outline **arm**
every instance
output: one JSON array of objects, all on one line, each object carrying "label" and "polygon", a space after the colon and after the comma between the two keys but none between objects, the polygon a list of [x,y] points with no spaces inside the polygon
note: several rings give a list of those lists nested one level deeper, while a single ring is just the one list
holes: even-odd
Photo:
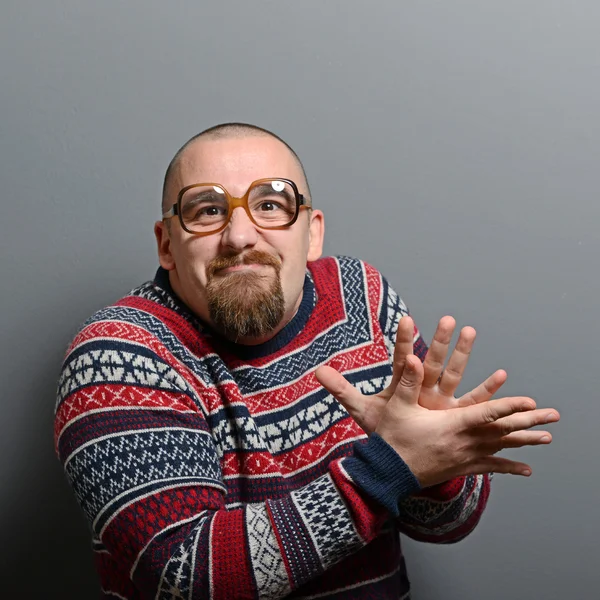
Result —
[{"label": "arm", "polygon": [[389,512],[396,513],[399,500],[420,487],[417,481],[400,457],[376,436],[365,445],[357,445],[353,456],[331,462],[327,473],[291,494],[228,510],[219,456],[209,427],[200,409],[199,388],[185,368],[156,347],[138,343],[144,332],[135,332],[135,342],[117,338],[122,326],[107,336],[106,330],[93,334],[93,323],[77,339],[66,358],[60,382],[55,424],[56,450],[94,533],[146,598],[159,598],[168,592],[188,598],[281,598],[365,545],[377,535]]}]

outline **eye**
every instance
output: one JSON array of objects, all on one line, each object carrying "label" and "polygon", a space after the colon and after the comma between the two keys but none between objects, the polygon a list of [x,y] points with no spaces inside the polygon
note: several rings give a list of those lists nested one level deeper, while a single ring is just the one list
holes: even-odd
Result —
[{"label": "eye", "polygon": [[218,203],[203,201],[189,202],[185,207],[183,213],[184,220],[191,222],[211,222],[223,219],[227,213],[227,206],[224,206],[223,203]]},{"label": "eye", "polygon": [[282,208],[280,204],[276,202],[272,201],[264,201],[259,205],[259,210],[264,211],[262,212],[267,212],[279,210]]},{"label": "eye", "polygon": [[217,216],[225,214],[225,211],[223,207],[216,206],[212,205],[213,206],[204,206],[200,208],[197,212],[198,215],[205,216]]}]

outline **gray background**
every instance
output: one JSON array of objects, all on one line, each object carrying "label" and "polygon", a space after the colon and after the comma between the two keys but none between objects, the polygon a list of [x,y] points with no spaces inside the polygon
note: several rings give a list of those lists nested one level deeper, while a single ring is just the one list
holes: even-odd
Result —
[{"label": "gray background", "polygon": [[273,129],[290,142],[305,161],[315,201],[327,213],[327,253],[357,255],[381,269],[405,298],[428,341],[440,316],[449,313],[479,329],[479,337],[463,390],[470,388],[499,366],[510,372],[505,394],[529,394],[563,412],[551,447],[512,452],[533,466],[531,480],[497,475],[487,512],[475,533],[456,547],[433,547],[406,542],[406,551],[416,599],[592,598],[597,590],[600,527],[597,453],[598,383],[597,271],[600,174],[600,4],[595,0],[410,1],[210,2],[3,0],[0,15],[0,231],[2,431],[0,438],[1,596],[15,598],[94,598],[97,588],[84,520],[67,486],[52,448],[52,417],[56,379],[67,342],[89,314],[153,275],[157,263],[152,232],[164,169],[175,150],[192,134],[219,121],[244,120]]}]

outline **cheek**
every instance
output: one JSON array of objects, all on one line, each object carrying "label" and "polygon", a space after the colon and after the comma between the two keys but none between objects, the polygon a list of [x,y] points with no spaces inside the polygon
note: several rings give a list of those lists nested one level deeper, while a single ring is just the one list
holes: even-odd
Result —
[{"label": "cheek", "polygon": [[300,236],[294,236],[294,239],[287,240],[285,245],[281,244],[278,249],[283,264],[281,273],[282,283],[285,292],[295,294],[301,292],[304,281],[307,261],[308,243],[307,236]]},{"label": "cheek", "polygon": [[184,241],[179,248],[179,254],[176,258],[189,278],[198,280],[204,285],[206,282],[206,267],[210,261],[216,257],[218,253],[218,243],[208,238],[192,238]]},{"label": "cheek", "polygon": [[265,236],[264,241],[268,244],[278,253],[284,264],[286,263],[305,266],[307,259],[309,244],[309,236],[306,227],[303,223],[297,223],[292,227],[299,227],[295,230],[272,231],[269,237]]}]

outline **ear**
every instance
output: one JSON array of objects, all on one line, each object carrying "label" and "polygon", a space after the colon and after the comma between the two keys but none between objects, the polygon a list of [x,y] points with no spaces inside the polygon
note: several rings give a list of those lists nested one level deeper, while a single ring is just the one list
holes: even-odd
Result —
[{"label": "ear", "polygon": [[157,221],[154,226],[154,231],[157,243],[158,256],[160,265],[167,270],[171,270],[175,269],[175,262],[171,250],[171,240],[168,226],[165,221]]},{"label": "ear", "polygon": [[313,209],[310,214],[309,235],[309,246],[307,260],[309,261],[314,261],[321,257],[322,254],[325,228],[324,217],[322,211]]}]

